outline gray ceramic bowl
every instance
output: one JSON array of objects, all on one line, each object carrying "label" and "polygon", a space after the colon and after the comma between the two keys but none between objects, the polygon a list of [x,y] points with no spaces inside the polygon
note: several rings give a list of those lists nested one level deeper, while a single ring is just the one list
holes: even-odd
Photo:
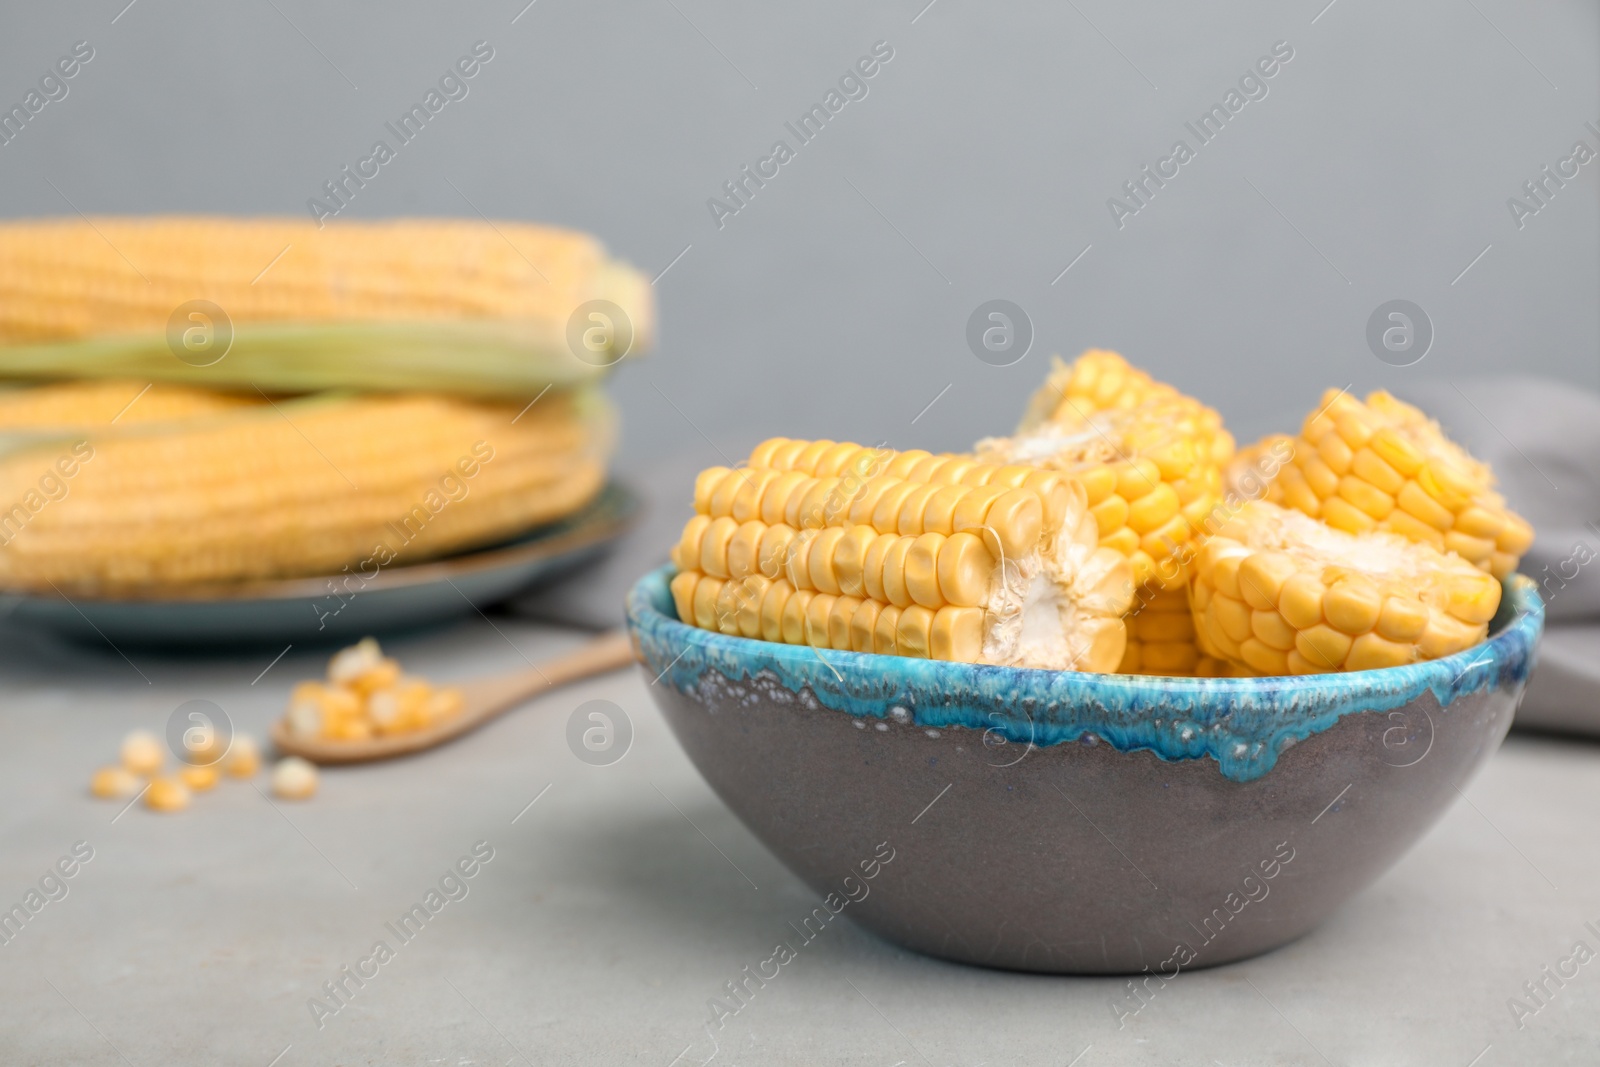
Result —
[{"label": "gray ceramic bowl", "polygon": [[1544,612],[1531,580],[1513,577],[1488,641],[1454,657],[1400,668],[1295,678],[1177,679],[1038,671],[816,650],[714,634],[679,623],[671,603],[669,567],[645,576],[629,594],[628,620],[656,699],[683,747],[716,792],[759,838],[823,898],[816,926],[840,911],[892,941],[932,955],[982,965],[1057,973],[1163,973],[1239,960],[1303,935],[1389,867],[1449,807],[1506,733],[1531,668]]}]

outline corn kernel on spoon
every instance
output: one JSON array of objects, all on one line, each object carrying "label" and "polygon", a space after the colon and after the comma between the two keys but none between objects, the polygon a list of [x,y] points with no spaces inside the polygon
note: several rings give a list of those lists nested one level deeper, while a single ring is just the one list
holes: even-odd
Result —
[{"label": "corn kernel on spoon", "polygon": [[299,757],[318,764],[358,763],[408,755],[440,745],[474,729],[526,701],[565,684],[621,668],[635,659],[630,639],[623,630],[607,633],[572,651],[525,670],[468,681],[452,687],[461,693],[460,710],[420,729],[340,740],[293,729],[292,714],[273,721],[269,737],[280,753]]}]

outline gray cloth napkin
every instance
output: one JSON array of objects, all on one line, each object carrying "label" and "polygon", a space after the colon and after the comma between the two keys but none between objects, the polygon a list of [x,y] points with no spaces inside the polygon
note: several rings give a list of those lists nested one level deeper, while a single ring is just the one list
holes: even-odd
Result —
[{"label": "gray cloth napkin", "polygon": [[1536,542],[1518,568],[1539,583],[1547,611],[1547,631],[1539,650],[1539,662],[1516,720],[1520,726],[1600,735],[1600,395],[1571,384],[1527,377],[1496,377],[1459,383],[1426,383],[1395,392],[1437,418],[1448,435],[1493,467],[1508,503],[1536,527]]}]

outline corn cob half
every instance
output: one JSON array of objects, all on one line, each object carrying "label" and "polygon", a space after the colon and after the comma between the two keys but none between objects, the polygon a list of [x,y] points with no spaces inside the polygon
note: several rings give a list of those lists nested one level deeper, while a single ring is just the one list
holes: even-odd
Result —
[{"label": "corn cob half", "polygon": [[1202,654],[1197,644],[1186,588],[1159,590],[1147,599],[1137,603],[1127,617],[1128,639],[1123,660],[1117,672],[1127,674],[1192,675]]},{"label": "corn cob half", "polygon": [[1291,463],[1279,473],[1276,497],[1284,504],[1347,532],[1385,531],[1456,554],[1500,579],[1510,574],[1533,541],[1532,526],[1509,509],[1495,490],[1491,470],[1449,439],[1426,414],[1382,391],[1369,394],[1365,403],[1342,391],[1328,390],[1320,409],[1306,417]]},{"label": "corn cob half", "polygon": [[[440,391],[480,396],[533,395],[544,387],[592,380],[623,355],[647,350],[654,331],[652,292],[646,277],[609,258],[597,240],[579,233],[524,223],[457,220],[342,222],[320,229],[311,220],[152,217],[19,221],[0,224],[0,377],[121,377],[177,381],[288,393],[343,388]],[[217,346],[200,359],[179,358],[175,339],[195,336]],[[215,306],[191,312],[197,300]]]},{"label": "corn cob half", "polygon": [[920,452],[900,453],[846,443],[773,440],[757,446],[748,468],[709,468],[696,479],[695,508],[672,555],[679,572],[671,584],[680,619],[702,628],[764,640],[850,651],[1057,669],[1110,671],[1120,662],[1126,635],[1121,618],[1131,600],[1131,571],[1120,555],[1097,547],[1097,532],[1081,486],[1060,475],[1024,467],[1000,467]]},{"label": "corn cob half", "polygon": [[1143,589],[1125,619],[1128,629],[1128,641],[1123,660],[1116,673],[1182,677],[1237,677],[1256,676],[1256,671],[1206,653],[1200,646],[1195,629],[1187,589]]},{"label": "corn cob half", "polygon": [[1105,545],[1129,557],[1136,584],[1175,588],[1184,585],[1184,547],[1221,498],[1221,466],[1232,455],[1233,443],[1216,412],[1132,367],[1114,352],[1090,351],[1069,366],[1057,360],[1049,378],[1033,397],[1016,437],[983,439],[975,447],[976,458],[986,463],[1021,463],[1066,472],[1083,482]]},{"label": "corn cob half", "polygon": [[61,426],[41,429],[37,419],[12,412],[14,422],[34,425],[6,438],[13,447],[0,455],[0,587],[112,595],[249,579],[339,573],[343,594],[353,593],[384,568],[502,539],[538,523],[563,517],[592,499],[603,485],[610,442],[610,414],[598,394],[553,392],[529,408],[411,395],[329,396],[234,405],[185,417],[167,421],[93,426],[87,414],[100,414],[99,399],[84,413],[65,411],[80,386],[39,386],[39,403]]},{"label": "corn cob half", "polygon": [[1234,440],[1224,427],[1221,415],[1166,383],[1156,381],[1148,373],[1132,366],[1117,352],[1089,349],[1070,365],[1054,357],[1052,370],[1043,386],[1033,394],[1017,433],[1028,434],[1050,423],[1074,423],[1100,412],[1138,408],[1152,401],[1177,402],[1193,425],[1187,431],[1202,459],[1217,467],[1225,464],[1234,452]]},{"label": "corn cob half", "polygon": [[1203,651],[1269,675],[1318,673],[1390,667],[1454,654],[1482,641],[1500,600],[1501,586],[1495,578],[1458,557],[1383,531],[1354,536],[1316,521],[1297,511],[1264,502],[1246,503],[1200,550],[1195,558],[1191,605],[1197,639]]}]

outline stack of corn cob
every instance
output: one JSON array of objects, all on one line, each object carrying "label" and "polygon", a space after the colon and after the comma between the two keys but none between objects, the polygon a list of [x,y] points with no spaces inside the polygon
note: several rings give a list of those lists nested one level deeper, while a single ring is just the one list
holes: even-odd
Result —
[{"label": "stack of corn cob", "polygon": [[578,510],[600,491],[612,442],[612,414],[597,386],[610,364],[646,348],[654,327],[648,282],[583,235],[525,224],[430,221],[316,225],[283,220],[154,218],[0,224],[0,378],[13,380],[0,399],[0,587],[116,595],[273,577],[376,570],[500,540]]},{"label": "stack of corn cob", "polygon": [[774,439],[756,447],[745,466],[704,471],[695,485],[695,513],[674,550],[672,591],[681,620],[728,634],[832,649],[1055,669],[1209,677],[1361,670],[1440,658],[1483,641],[1506,578],[1532,540],[1532,530],[1493,490],[1491,472],[1454,444],[1424,414],[1379,392],[1365,402],[1331,393],[1296,438],[1277,435],[1238,453],[1217,412],[1132,367],[1114,352],[1090,351],[1070,366],[1057,363],[1012,438],[985,438],[966,456],[868,449],[855,444]]}]

